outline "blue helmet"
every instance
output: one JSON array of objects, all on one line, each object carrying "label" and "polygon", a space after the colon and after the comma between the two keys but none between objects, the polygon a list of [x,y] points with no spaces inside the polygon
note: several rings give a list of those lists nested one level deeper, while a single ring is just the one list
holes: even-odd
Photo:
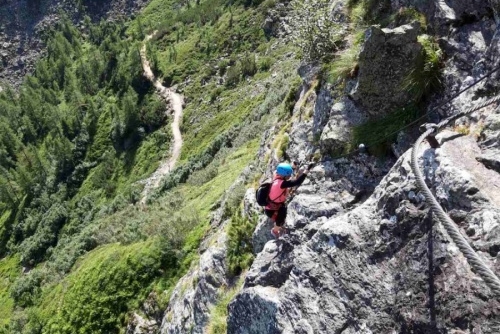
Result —
[{"label": "blue helmet", "polygon": [[293,170],[290,164],[286,163],[281,163],[277,166],[276,170],[277,174],[283,177],[288,177],[292,175],[293,171]]}]

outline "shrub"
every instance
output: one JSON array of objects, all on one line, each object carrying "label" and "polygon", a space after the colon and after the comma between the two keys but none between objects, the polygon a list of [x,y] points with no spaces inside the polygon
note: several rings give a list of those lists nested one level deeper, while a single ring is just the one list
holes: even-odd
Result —
[{"label": "shrub", "polygon": [[288,147],[290,137],[289,137],[288,133],[284,133],[279,140],[279,143],[277,149],[277,154],[278,158],[282,158],[286,159],[286,151]]},{"label": "shrub", "polygon": [[291,115],[295,106],[295,104],[297,100],[298,91],[300,87],[302,82],[300,78],[298,78],[292,82],[289,87],[290,87],[287,96],[285,97],[284,104],[284,111],[289,114]]},{"label": "shrub", "polygon": [[240,62],[241,69],[241,73],[243,77],[250,77],[254,75],[257,71],[257,67],[255,57],[255,55],[249,55],[247,54]]},{"label": "shrub", "polygon": [[[160,247],[159,243],[146,242],[127,246],[111,245],[103,247],[88,254],[82,262],[79,268],[67,277],[64,283],[65,289],[54,289],[51,295],[47,296],[42,304],[49,308],[51,317],[44,327],[44,332],[49,333],[115,333],[123,324],[125,319],[124,315],[128,310],[137,306],[137,301],[145,297],[147,292],[145,288],[159,274],[159,270],[172,268],[175,262],[174,258],[168,247]],[[59,290],[64,291],[64,295],[57,294]]]},{"label": "shrub", "polygon": [[227,259],[229,272],[233,275],[239,275],[242,271],[250,266],[254,258],[253,254],[252,237],[253,232],[257,223],[257,218],[255,217],[249,220],[242,216],[239,207],[231,218],[228,231],[227,248]]},{"label": "shrub", "polygon": [[420,23],[421,27],[424,31],[427,29],[427,21],[425,15],[413,8],[403,7],[398,12],[393,15],[391,19],[394,23],[394,25],[398,26],[410,23],[414,21],[418,21]]},{"label": "shrub", "polygon": [[34,269],[29,273],[18,278],[15,282],[11,288],[10,294],[14,301],[16,305],[23,307],[28,307],[33,305],[37,301],[40,296],[41,292],[41,285],[47,273],[45,270],[38,269]]},{"label": "shrub", "polygon": [[331,15],[331,2],[328,0],[302,0],[293,2],[294,5],[291,19],[294,42],[302,50],[302,57],[306,60],[317,60],[331,57],[343,42],[342,30]]},{"label": "shrub", "polygon": [[355,23],[359,23],[363,22],[370,23],[378,23],[383,19],[387,17],[390,12],[391,6],[390,0],[347,0],[347,7],[350,12],[351,20]]},{"label": "shrub", "polygon": [[270,57],[262,57],[260,58],[259,58],[257,66],[259,70],[259,71],[264,72],[269,71],[272,65],[272,58]]},{"label": "shrub", "polygon": [[241,74],[241,68],[239,64],[236,64],[228,68],[225,82],[226,86],[231,87],[235,86],[239,83]]}]

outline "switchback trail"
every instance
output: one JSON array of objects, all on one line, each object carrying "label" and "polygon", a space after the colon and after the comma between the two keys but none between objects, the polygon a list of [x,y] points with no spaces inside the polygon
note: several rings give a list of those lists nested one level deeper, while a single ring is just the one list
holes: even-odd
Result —
[{"label": "switchback trail", "polygon": [[158,169],[147,179],[143,181],[145,185],[142,195],[141,203],[145,204],[147,196],[150,192],[152,190],[158,187],[161,179],[173,169],[179,157],[183,142],[179,126],[182,117],[184,101],[182,96],[171,89],[163,86],[159,79],[155,77],[151,69],[150,64],[146,56],[146,42],[153,37],[154,33],[147,36],[141,49],[140,52],[142,64],[145,76],[151,81],[157,90],[158,94],[169,102],[174,112],[174,118],[172,124],[171,124],[174,140],[172,152],[170,158],[162,162]]}]

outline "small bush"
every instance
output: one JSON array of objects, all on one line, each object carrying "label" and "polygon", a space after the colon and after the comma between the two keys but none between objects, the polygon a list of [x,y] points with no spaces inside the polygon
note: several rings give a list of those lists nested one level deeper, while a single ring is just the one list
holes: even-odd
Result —
[{"label": "small bush", "polygon": [[278,158],[286,158],[286,151],[288,147],[290,138],[288,134],[289,133],[284,133],[280,140],[277,151],[277,154]]},{"label": "small bush", "polygon": [[225,82],[226,86],[230,87],[234,87],[235,86],[239,83],[241,75],[241,68],[239,64],[235,64],[227,69],[226,79]]},{"label": "small bush", "polygon": [[285,113],[292,114],[297,100],[297,94],[302,82],[300,78],[298,78],[291,83],[289,87],[291,87],[290,88],[286,97],[285,96],[284,105],[284,109]]},{"label": "small bush", "polygon": [[293,2],[293,8],[291,20],[294,42],[300,49],[305,60],[318,60],[331,57],[343,43],[344,38],[343,31],[331,15],[331,2],[328,0],[302,0]]},{"label": "small bush", "polygon": [[241,69],[241,73],[243,77],[250,77],[254,75],[257,71],[257,67],[255,57],[255,55],[246,55],[240,62]]},{"label": "small bush", "polygon": [[399,26],[401,25],[408,24],[414,21],[418,21],[420,23],[421,27],[424,31],[427,29],[427,21],[425,15],[413,8],[403,7],[397,13],[392,16],[391,21],[393,21],[395,26]]},{"label": "small bush", "polygon": [[391,8],[391,4],[390,0],[347,0],[347,7],[350,12],[351,20],[352,22],[357,23],[365,22],[368,23],[377,23],[388,16]]},{"label": "small bush", "polygon": [[16,305],[23,307],[28,307],[33,305],[37,301],[40,296],[41,292],[41,285],[47,273],[45,270],[35,269],[28,274],[22,276],[17,279],[11,288],[10,294],[14,301]]},{"label": "small bush", "polygon": [[214,89],[210,92],[210,102],[212,102],[216,101],[216,100],[224,90],[224,88],[222,87],[218,87]]},{"label": "small bush", "polygon": [[270,57],[261,57],[260,59],[259,57],[257,68],[258,66],[259,71],[264,72],[269,71],[272,65],[272,58]]},{"label": "small bush", "polygon": [[354,76],[356,71],[360,47],[357,45],[353,45],[353,46],[343,51],[342,52],[337,59],[336,59],[328,66],[327,71],[327,79],[330,83],[334,83],[339,80],[343,80],[350,77]]},{"label": "small bush", "polygon": [[227,250],[228,271],[233,275],[239,275],[242,271],[250,266],[254,258],[253,254],[252,237],[253,232],[257,223],[256,217],[251,220],[249,220],[242,216],[239,207],[231,218],[231,222],[228,229]]}]

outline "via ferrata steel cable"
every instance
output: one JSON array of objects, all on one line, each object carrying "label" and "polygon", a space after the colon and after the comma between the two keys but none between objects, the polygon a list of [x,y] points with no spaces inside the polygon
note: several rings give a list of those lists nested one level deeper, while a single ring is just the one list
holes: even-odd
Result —
[{"label": "via ferrata steel cable", "polygon": [[418,154],[419,148],[423,140],[428,137],[435,134],[444,127],[460,117],[482,108],[493,103],[500,101],[500,95],[482,103],[463,112],[453,116],[443,121],[438,124],[432,125],[418,138],[413,147],[411,157],[411,166],[414,174],[415,174],[418,187],[423,193],[428,204],[438,219],[443,225],[448,233],[467,260],[470,265],[474,270],[487,284],[496,295],[500,296],[500,280],[492,270],[484,263],[476,252],[472,248],[465,238],[460,232],[457,226],[445,212],[440,205],[426,184],[418,165]]}]

